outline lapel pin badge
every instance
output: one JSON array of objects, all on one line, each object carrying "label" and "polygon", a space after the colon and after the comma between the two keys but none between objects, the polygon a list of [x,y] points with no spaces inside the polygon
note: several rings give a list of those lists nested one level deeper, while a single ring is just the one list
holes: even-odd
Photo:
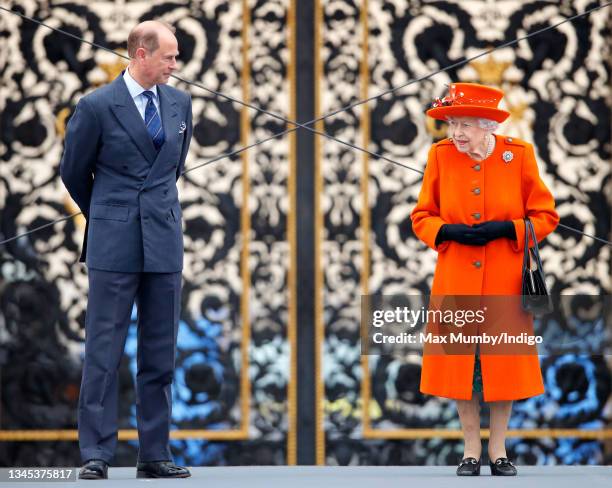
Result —
[{"label": "lapel pin badge", "polygon": [[186,128],[186,123],[183,121],[181,121],[179,128],[179,135],[185,132]]},{"label": "lapel pin badge", "polygon": [[510,163],[513,159],[514,156],[512,152],[512,151],[507,150],[509,151],[504,151],[504,153],[502,155],[502,159],[503,159],[505,163]]}]

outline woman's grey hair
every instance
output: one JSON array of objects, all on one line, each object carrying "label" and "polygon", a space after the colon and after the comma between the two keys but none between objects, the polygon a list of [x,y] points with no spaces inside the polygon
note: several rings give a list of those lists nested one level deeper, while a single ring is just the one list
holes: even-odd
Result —
[{"label": "woman's grey hair", "polygon": [[489,119],[483,118],[478,118],[478,122],[480,127],[483,129],[493,131],[497,130],[500,124],[497,121]]},{"label": "woman's grey hair", "polygon": [[[490,131],[494,131],[498,129],[500,124],[497,121],[489,119],[483,118],[477,118],[478,124],[480,128]],[[454,119],[456,117],[446,117],[449,121]]]}]

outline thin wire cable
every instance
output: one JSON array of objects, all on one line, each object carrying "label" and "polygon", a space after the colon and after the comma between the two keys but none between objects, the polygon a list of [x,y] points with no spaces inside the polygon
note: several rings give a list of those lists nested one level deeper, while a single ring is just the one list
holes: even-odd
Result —
[{"label": "thin wire cable", "polygon": [[[182,175],[227,157],[233,156],[247,149],[263,143],[275,138],[281,137],[300,128],[305,129],[349,147],[366,153],[371,156],[422,174],[422,171],[398,162],[387,157],[343,140],[313,128],[309,127],[317,122],[354,108],[397,91],[410,85],[432,77],[441,72],[447,71],[492,53],[497,50],[516,44],[521,41],[555,28],[565,23],[572,22],[577,19],[586,16],[595,11],[610,6],[612,2],[608,2],[562,20],[555,24],[545,27],[482,52],[476,55],[440,69],[422,77],[410,80],[403,84],[391,88],[371,97],[340,108],[303,124],[293,121],[282,116],[212,89],[200,84],[183,78],[177,75],[170,76],[189,85],[195,86],[216,96],[246,107],[295,126],[291,129],[279,133],[262,140],[240,150],[222,155],[195,167],[183,171]],[[109,48],[81,38],[62,29],[50,26],[39,20],[18,12],[0,6],[0,9],[40,25],[116,55],[124,59],[130,60],[128,56],[123,55]]]},{"label": "thin wire cable", "polygon": [[[225,158],[238,154],[246,149],[251,148],[275,138],[280,137],[301,128],[305,129],[352,148],[366,153],[371,156],[414,171],[424,175],[421,170],[405,165],[382,155],[309,127],[312,124],[364,104],[410,85],[427,79],[441,72],[449,70],[467,63],[505,47],[512,45],[541,33],[555,28],[567,22],[571,22],[581,17],[586,16],[596,10],[612,5],[612,2],[594,7],[584,12],[565,19],[551,26],[545,27],[519,38],[512,40],[471,57],[438,70],[420,78],[410,80],[402,85],[397,86],[364,100],[360,100],[350,105],[343,107],[303,124],[293,121],[282,116],[212,89],[200,84],[183,78],[177,75],[170,76],[189,85],[195,86],[216,96],[260,112],[294,126],[293,128],[274,135],[233,152],[218,156],[198,166],[184,170],[181,175]],[[127,60],[131,59],[109,48],[87,40],[61,29],[49,25],[39,20],[21,13],[0,6],[0,9],[75,39],[114,54]]]},{"label": "thin wire cable", "polygon": [[[301,128],[357,150],[362,151],[377,159],[381,159],[396,165],[422,173],[421,171],[393,160],[385,156],[360,147],[308,126],[288,119],[283,116],[220,92],[209,88],[199,83],[185,79],[177,75],[172,74],[171,77],[186,84],[194,86],[203,90],[213,95],[262,113],[291,125],[295,126],[294,129]],[[66,35],[77,40],[81,40],[90,45],[114,54],[124,59],[129,60],[130,58],[109,48],[81,38],[62,29],[50,26],[42,21],[33,18],[19,12],[13,11],[1,6],[0,10],[8,12],[56,32]],[[214,161],[207,161],[207,165]],[[217,161],[224,158],[214,159]],[[280,134],[274,137],[281,137]]]},{"label": "thin wire cable", "polygon": [[[336,111],[325,114],[325,118],[333,116],[340,112],[348,110],[382,97],[386,95],[394,92],[412,84],[417,81],[421,81],[435,75],[442,71],[446,71],[455,68],[484,56],[492,53],[497,50],[516,44],[521,41],[555,28],[567,22],[572,22],[577,19],[588,15],[594,11],[611,6],[612,2],[597,6],[579,14],[567,18],[555,24],[537,30],[526,35],[501,44],[465,60],[459,61],[422,78],[415,80],[411,80],[405,83],[382,92],[378,94],[350,105],[341,108]],[[303,125],[309,125],[313,122],[308,122]]]},{"label": "thin wire cable", "polygon": [[558,223],[557,226],[562,227],[575,232],[578,232],[584,235],[593,239],[612,246],[612,242],[606,240],[586,233],[584,232],[564,224]]},{"label": "thin wire cable", "polygon": [[[539,29],[524,36],[507,42],[471,57],[439,69],[422,77],[410,80],[403,84],[389,89],[376,95],[335,110],[303,124],[297,123],[282,116],[208,88],[198,83],[190,81],[176,75],[171,76],[189,85],[195,86],[217,96],[252,109],[283,121],[295,127],[278,133],[232,152],[223,154],[201,164],[183,171],[181,175],[223,159],[236,155],[248,149],[259,145],[273,139],[281,137],[298,129],[302,128],[352,148],[366,153],[371,156],[414,171],[424,175],[423,171],[416,169],[393,160],[383,155],[378,154],[310,127],[308,126],[320,121],[374,100],[401,89],[411,84],[419,82],[434,76],[439,73],[449,70],[467,63],[505,47],[513,45],[521,41],[555,28],[567,22],[571,22],[581,17],[588,15],[594,11],[610,6],[612,2],[594,7],[584,12],[565,19],[553,25]],[[50,26],[39,20],[1,6],[0,9],[90,45],[114,54],[124,59],[130,58],[107,47],[99,45],[58,28]],[[8,239],[0,241],[0,245],[4,244],[71,217],[66,217]],[[563,225],[566,228],[604,242],[612,246],[612,242],[603,239],[588,235],[577,229]]]},{"label": "thin wire cable", "polygon": [[[340,108],[334,111],[329,112],[295,127],[275,134],[246,147],[227,153],[223,154],[201,164],[185,170],[182,174],[202,167],[217,161],[226,157],[232,157],[256,145],[265,143],[272,139],[279,138],[295,131],[299,128],[305,128],[310,131],[309,126],[345,111],[350,110],[361,105],[382,97],[415,83],[419,83],[436,75],[471,62],[479,58],[492,53],[497,50],[503,48],[516,44],[521,41],[555,28],[567,22],[571,22],[581,17],[586,16],[596,10],[610,6],[612,2],[598,6],[547,27],[539,29],[522,37],[512,40],[473,56],[439,69],[421,77],[412,79],[405,83],[389,89],[371,97]],[[392,163],[423,174],[423,171],[409,167],[375,153],[375,157],[382,158]],[[347,141],[341,141],[327,134],[320,134],[331,139],[348,145]],[[356,149],[367,152],[371,155],[373,154],[360,147],[355,147]]]},{"label": "thin wire cable", "polygon": [[82,214],[82,212],[77,212],[67,216],[63,217],[48,223],[41,225],[21,234],[16,235],[10,238],[0,241],[0,245],[3,245],[41,230],[54,225],[63,221],[71,219],[77,216]]}]

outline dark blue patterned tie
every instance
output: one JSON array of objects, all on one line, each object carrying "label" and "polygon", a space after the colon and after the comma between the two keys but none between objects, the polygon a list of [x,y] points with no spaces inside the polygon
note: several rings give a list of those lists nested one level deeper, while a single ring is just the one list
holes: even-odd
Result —
[{"label": "dark blue patterned tie", "polygon": [[148,132],[151,136],[155,147],[158,151],[164,142],[165,138],[160,116],[153,101],[153,92],[148,90],[141,93],[148,98],[145,110],[145,124]]}]

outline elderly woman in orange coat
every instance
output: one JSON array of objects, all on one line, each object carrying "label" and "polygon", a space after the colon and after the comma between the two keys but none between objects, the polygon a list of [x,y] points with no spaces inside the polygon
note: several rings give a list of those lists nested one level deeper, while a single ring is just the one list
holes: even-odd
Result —
[{"label": "elderly woman in orange coat", "polygon": [[[504,92],[494,88],[472,83],[455,83],[450,85],[450,94],[442,100],[437,100],[426,113],[431,117],[448,122],[449,137],[431,146],[417,205],[411,213],[412,227],[417,237],[438,253],[431,293],[437,295],[520,295],[525,231],[524,217],[530,218],[539,242],[555,229],[559,220],[552,195],[540,178],[533,145],[518,139],[493,133],[510,114],[497,106]],[[481,452],[479,398],[474,392],[482,392],[484,401],[490,403],[490,436],[488,446],[489,465],[493,475],[516,475],[516,468],[506,455],[505,438],[513,401],[542,394],[544,390],[538,355],[430,354],[424,351],[420,387],[423,393],[455,399],[464,435],[464,456],[457,469],[457,475],[479,475]]]}]

